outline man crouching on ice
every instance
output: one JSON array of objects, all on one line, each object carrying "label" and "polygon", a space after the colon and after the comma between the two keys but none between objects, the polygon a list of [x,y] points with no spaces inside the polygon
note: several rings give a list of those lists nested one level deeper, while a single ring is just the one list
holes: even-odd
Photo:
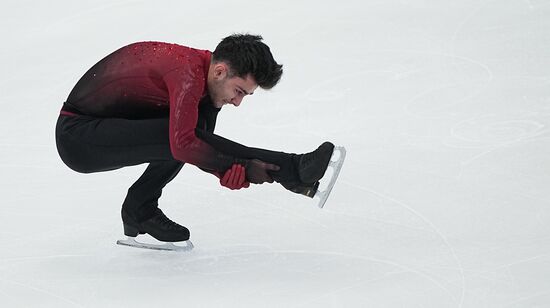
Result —
[{"label": "man crouching on ice", "polygon": [[124,232],[129,237],[147,233],[159,241],[168,242],[188,241],[190,235],[189,230],[166,217],[158,207],[158,201],[165,186],[178,174],[184,163],[190,163],[220,178],[220,184],[234,190],[249,187],[249,183],[259,184],[277,182],[293,192],[313,197],[326,170],[335,146],[327,141],[313,152],[299,155],[247,147],[213,134],[218,112],[228,103],[238,107],[245,96],[252,95],[258,87],[269,90],[278,83],[282,74],[282,66],[275,61],[268,46],[262,42],[262,36],[237,34],[224,38],[213,52],[163,42],[139,42],[120,48],[98,62],[83,75],[70,93],[61,110],[56,127],[56,141],[59,154],[64,163],[73,170],[83,173],[102,172],[145,163],[150,163],[141,176],[129,189],[121,210]]}]

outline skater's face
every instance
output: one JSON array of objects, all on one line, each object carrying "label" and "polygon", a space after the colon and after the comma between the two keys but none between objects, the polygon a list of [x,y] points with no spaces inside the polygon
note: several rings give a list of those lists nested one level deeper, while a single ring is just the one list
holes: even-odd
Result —
[{"label": "skater's face", "polygon": [[222,62],[211,65],[210,72],[209,71],[208,90],[209,94],[216,108],[220,108],[227,104],[231,104],[235,106],[239,106],[245,96],[252,95],[255,90],[258,86],[252,76],[248,75],[244,78],[236,76],[232,76],[228,65]]}]

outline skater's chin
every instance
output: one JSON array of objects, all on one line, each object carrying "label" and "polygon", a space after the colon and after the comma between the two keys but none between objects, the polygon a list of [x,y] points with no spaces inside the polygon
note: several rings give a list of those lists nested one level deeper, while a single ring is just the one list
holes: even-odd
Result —
[{"label": "skater's chin", "polygon": [[220,102],[215,102],[213,103],[214,107],[219,108],[221,108],[227,103],[223,101]]}]

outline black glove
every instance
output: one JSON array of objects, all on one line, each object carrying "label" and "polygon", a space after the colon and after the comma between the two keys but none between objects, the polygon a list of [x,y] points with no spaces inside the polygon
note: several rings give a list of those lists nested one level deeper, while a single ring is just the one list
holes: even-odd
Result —
[{"label": "black glove", "polygon": [[257,159],[250,160],[246,160],[246,163],[244,164],[246,172],[246,179],[251,183],[257,184],[261,184],[266,182],[273,183],[273,178],[269,175],[268,171],[276,171],[281,170],[279,166],[273,164],[267,163]]}]

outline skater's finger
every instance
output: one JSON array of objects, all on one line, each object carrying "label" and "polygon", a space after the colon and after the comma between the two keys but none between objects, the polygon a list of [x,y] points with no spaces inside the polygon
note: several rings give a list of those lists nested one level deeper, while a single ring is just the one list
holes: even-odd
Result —
[{"label": "skater's finger", "polygon": [[253,159],[248,162],[246,169],[246,174],[247,180],[255,184],[261,184],[267,182],[272,184],[273,180],[267,171],[275,171],[279,169],[278,166],[272,165],[274,164],[269,164],[257,159]]},{"label": "skater's finger", "polygon": [[228,180],[231,173],[229,168],[225,173],[221,180],[220,179],[220,184],[223,186],[227,186]]},{"label": "skater's finger", "polygon": [[240,166],[238,169],[238,173],[239,177],[237,185],[239,188],[243,187],[243,183],[245,182],[245,172],[244,168]]},{"label": "skater's finger", "polygon": [[235,189],[236,185],[236,181],[238,180],[238,165],[234,164],[231,169],[231,175],[229,181],[230,185],[232,189]]},{"label": "skater's finger", "polygon": [[231,189],[233,189],[232,186],[232,174],[233,176],[232,168],[231,168],[227,170],[220,182],[221,182],[221,185]]},{"label": "skater's finger", "polygon": [[243,173],[242,168],[240,165],[236,165],[235,176],[235,183],[234,181],[235,186],[237,189],[241,188],[242,182],[243,182],[242,177]]},{"label": "skater's finger", "polygon": [[279,171],[280,169],[280,167],[276,165],[267,163],[265,163],[265,168],[266,170],[275,171]]},{"label": "skater's finger", "polygon": [[240,177],[240,169],[238,165],[234,165],[233,168],[232,173],[233,171],[232,180],[232,185],[234,189],[238,188],[239,181]]},{"label": "skater's finger", "polygon": [[234,185],[235,189],[241,189],[243,184],[245,180],[245,170],[243,166],[237,164],[235,170],[235,176]]}]

